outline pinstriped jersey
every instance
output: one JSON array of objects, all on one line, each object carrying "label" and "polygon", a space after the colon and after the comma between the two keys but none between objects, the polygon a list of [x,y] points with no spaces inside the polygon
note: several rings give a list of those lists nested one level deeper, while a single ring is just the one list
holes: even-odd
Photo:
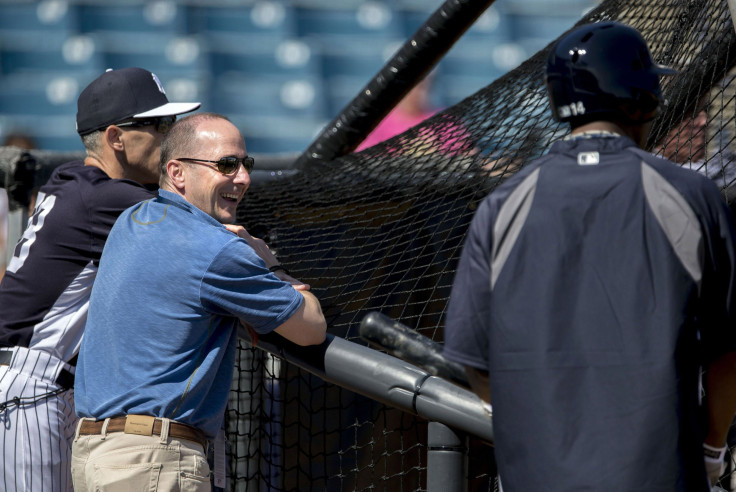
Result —
[{"label": "pinstriped jersey", "polygon": [[84,166],[82,161],[74,161],[58,167],[44,186],[40,188],[35,208],[22,237],[17,244],[0,287],[0,346],[22,346],[46,351],[67,362],[77,355],[86,318],[90,293],[104,244],[110,230],[119,214],[133,204],[154,197],[154,193],[134,181],[110,178],[98,167]]},{"label": "pinstriped jersey", "polygon": [[634,490],[709,491],[702,455],[703,430],[698,388],[699,369],[717,356],[736,349],[734,230],[730,213],[717,187],[707,178],[638,149],[629,138],[570,139],[554,143],[549,154],[531,164],[504,183],[484,201],[473,219],[456,275],[445,328],[445,356],[460,363],[489,371],[497,462],[504,490]]}]

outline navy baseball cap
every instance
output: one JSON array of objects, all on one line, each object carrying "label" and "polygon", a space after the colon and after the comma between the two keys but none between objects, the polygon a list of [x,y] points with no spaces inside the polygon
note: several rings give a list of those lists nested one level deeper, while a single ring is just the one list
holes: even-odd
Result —
[{"label": "navy baseball cap", "polygon": [[79,96],[76,122],[78,135],[85,135],[97,130],[103,129],[110,125],[132,119],[138,119],[177,115],[193,111],[199,108],[202,103],[173,103],[169,102],[162,84],[156,75],[142,68],[130,67],[117,70],[109,69],[85,88]]}]

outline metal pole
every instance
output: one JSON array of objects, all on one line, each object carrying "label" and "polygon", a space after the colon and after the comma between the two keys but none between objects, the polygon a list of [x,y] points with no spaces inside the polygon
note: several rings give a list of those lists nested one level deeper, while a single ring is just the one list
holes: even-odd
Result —
[{"label": "metal pole", "polygon": [[463,434],[459,434],[449,427],[439,422],[429,422],[428,431],[427,476],[427,492],[466,492],[468,488],[467,471],[468,437]]},{"label": "metal pole", "polygon": [[[441,422],[461,431],[477,436],[489,443],[493,443],[493,430],[490,416],[482,401],[472,392],[455,384],[432,375],[428,372],[400,359],[329,334],[326,341],[318,346],[300,347],[275,333],[259,336],[257,347],[285,360],[327,381],[390,406],[419,416],[429,421]],[[249,341],[250,337],[243,328],[240,337]]]}]

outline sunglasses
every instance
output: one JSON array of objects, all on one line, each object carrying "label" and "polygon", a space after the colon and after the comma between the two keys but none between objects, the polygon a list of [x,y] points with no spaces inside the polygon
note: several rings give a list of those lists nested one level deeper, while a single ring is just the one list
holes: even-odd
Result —
[{"label": "sunglasses", "polygon": [[249,175],[252,171],[254,166],[254,158],[250,156],[247,156],[243,158],[239,158],[231,156],[224,157],[216,161],[190,158],[177,158],[176,160],[195,163],[196,164],[209,165],[201,163],[213,163],[219,172],[225,175],[230,175],[236,173],[239,168],[240,164],[242,164],[245,170]]},{"label": "sunglasses", "polygon": [[115,124],[115,126],[122,127],[135,127],[154,126],[156,131],[162,134],[166,134],[176,120],[176,116],[163,116],[150,119],[142,120],[136,120]]}]

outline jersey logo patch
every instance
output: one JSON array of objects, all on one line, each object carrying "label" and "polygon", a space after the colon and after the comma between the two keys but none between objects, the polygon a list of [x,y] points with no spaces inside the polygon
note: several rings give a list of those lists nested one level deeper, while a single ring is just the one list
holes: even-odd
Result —
[{"label": "jersey logo patch", "polygon": [[582,152],[578,154],[577,161],[579,165],[595,165],[599,164],[600,160],[600,156],[598,152]]}]

